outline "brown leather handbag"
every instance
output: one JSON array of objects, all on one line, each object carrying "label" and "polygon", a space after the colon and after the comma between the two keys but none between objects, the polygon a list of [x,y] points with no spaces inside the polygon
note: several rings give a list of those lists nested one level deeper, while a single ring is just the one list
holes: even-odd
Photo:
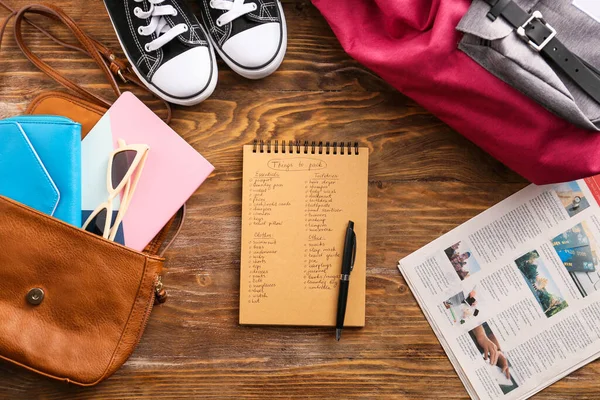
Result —
[{"label": "brown leather handbag", "polygon": [[0,285],[0,358],[48,377],[84,386],[95,385],[115,372],[128,358],[141,338],[157,295],[162,296],[161,273],[164,261],[162,257],[137,252],[67,224],[8,199],[0,197]]},{"label": "brown leather handbag", "polygon": [[[166,247],[162,246],[175,219],[170,221],[143,252],[137,252],[77,228],[0,196],[0,333],[0,358],[48,377],[84,386],[95,385],[113,374],[130,356],[144,331],[154,303],[164,301],[166,296],[161,277],[164,260],[162,256],[179,232],[184,221],[185,207],[179,222],[179,228]],[[28,113],[63,115],[81,123],[83,136],[89,131],[110,106],[110,102],[84,89],[61,75],[31,52],[23,41],[21,27],[27,13],[39,14],[61,22],[72,31],[82,47],[69,45],[60,41],[38,26],[33,25],[51,39],[66,46],[89,54],[104,72],[115,94],[121,95],[114,76],[141,85],[126,63],[118,59],[104,46],[89,37],[57,7],[50,5],[31,5],[11,14],[15,19],[15,37],[24,54],[41,70],[76,94],[57,92],[43,92],[29,106]],[[167,103],[167,120],[170,119],[170,108]],[[0,4],[10,9],[4,1],[0,0]],[[0,27],[1,37],[6,25]]]}]

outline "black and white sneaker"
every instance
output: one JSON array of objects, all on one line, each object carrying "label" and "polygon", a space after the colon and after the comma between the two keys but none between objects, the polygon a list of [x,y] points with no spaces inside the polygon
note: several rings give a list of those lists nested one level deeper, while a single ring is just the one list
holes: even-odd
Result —
[{"label": "black and white sneaker", "polygon": [[212,94],[216,85],[218,74],[214,51],[203,28],[182,0],[103,0],[122,47],[135,72],[148,88],[166,101],[182,105],[194,105],[204,100]]},{"label": "black and white sneaker", "polygon": [[203,23],[216,50],[226,63],[237,73],[247,78],[254,79],[260,79],[273,73],[280,65],[285,55],[287,44],[287,31],[284,13],[279,0],[199,0],[201,4],[201,10]]}]

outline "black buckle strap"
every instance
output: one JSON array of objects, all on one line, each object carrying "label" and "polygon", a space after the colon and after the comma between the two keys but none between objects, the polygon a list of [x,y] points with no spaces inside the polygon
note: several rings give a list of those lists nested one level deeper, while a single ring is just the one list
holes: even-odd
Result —
[{"label": "black buckle strap", "polygon": [[517,34],[532,47],[540,53],[545,47],[556,35],[556,30],[544,20],[540,11],[534,11],[529,19],[523,23],[520,27],[517,28]]},{"label": "black buckle strap", "polygon": [[499,16],[503,17],[506,21],[514,27],[518,35],[534,49],[551,62],[548,63],[556,72],[557,68],[564,73],[584,91],[600,104],[600,77],[581,60],[556,38],[557,32],[543,17],[540,11],[528,13],[511,0],[485,0],[492,7],[486,17],[493,21]]},{"label": "black buckle strap", "polygon": [[490,20],[494,21],[500,16],[504,9],[511,1],[512,0],[497,0],[497,1],[492,7],[488,13],[487,16]]}]

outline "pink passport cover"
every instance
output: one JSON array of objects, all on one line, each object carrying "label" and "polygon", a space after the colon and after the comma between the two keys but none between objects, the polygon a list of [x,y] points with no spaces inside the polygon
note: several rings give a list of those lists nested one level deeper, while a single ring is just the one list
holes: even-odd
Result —
[{"label": "pink passport cover", "polygon": [[215,168],[183,139],[131,93],[125,91],[108,111],[113,144],[113,149],[118,147],[117,139],[124,139],[127,144],[147,144],[150,148],[146,162],[136,190],[123,222],[125,245],[139,251],[143,250],[151,240],[212,172]]}]

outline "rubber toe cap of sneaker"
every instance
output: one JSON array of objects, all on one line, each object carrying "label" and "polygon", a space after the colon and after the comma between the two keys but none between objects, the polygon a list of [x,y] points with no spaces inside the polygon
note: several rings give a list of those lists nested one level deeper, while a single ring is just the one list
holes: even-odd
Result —
[{"label": "rubber toe cap of sneaker", "polygon": [[241,32],[235,35],[226,41],[222,47],[223,52],[232,60],[244,68],[259,68],[269,63],[278,53],[281,41],[281,25],[278,23],[266,23]]},{"label": "rubber toe cap of sneaker", "polygon": [[212,72],[213,62],[211,58],[211,54],[208,47],[195,47],[166,62],[156,71],[152,78],[152,84],[171,97],[182,98],[187,98],[196,96],[208,87],[209,82],[212,77]]}]

